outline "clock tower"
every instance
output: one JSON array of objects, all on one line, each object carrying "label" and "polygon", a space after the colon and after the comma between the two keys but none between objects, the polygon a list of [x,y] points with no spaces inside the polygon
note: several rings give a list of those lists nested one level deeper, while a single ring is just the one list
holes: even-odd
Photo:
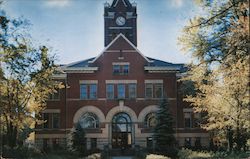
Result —
[{"label": "clock tower", "polygon": [[104,30],[105,34],[104,45],[107,46],[117,35],[121,33],[136,46],[137,46],[137,18],[136,7],[136,3],[131,4],[129,0],[113,0],[113,3],[110,5],[107,1],[104,5]]}]

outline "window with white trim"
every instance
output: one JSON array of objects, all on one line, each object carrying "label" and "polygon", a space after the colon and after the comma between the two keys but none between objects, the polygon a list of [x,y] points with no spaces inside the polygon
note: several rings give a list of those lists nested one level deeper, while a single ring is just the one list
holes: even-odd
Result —
[{"label": "window with white trim", "polygon": [[131,99],[135,99],[137,95],[136,94],[137,89],[135,88],[137,88],[136,85],[137,84],[130,84],[128,85],[129,93],[129,98]]},{"label": "window with white trim", "polygon": [[125,99],[125,84],[118,84],[117,87],[117,98],[120,99]]},{"label": "window with white trim", "polygon": [[80,99],[97,99],[97,84],[80,84]]},{"label": "window with white trim", "polygon": [[116,75],[128,75],[129,71],[129,65],[127,64],[114,64],[113,67],[113,74]]},{"label": "window with white trim", "polygon": [[192,112],[184,112],[184,124],[185,128],[192,128]]},{"label": "window with white trim", "polygon": [[114,99],[114,84],[107,84],[106,87],[106,95],[107,99]]},{"label": "window with white trim", "polygon": [[153,98],[162,98],[163,96],[163,84],[161,83],[146,83],[145,86],[145,98],[150,98],[148,99]]},{"label": "window with white trim", "polygon": [[56,89],[55,92],[51,93],[49,96],[48,100],[60,100],[60,90],[58,89]]},{"label": "window with white trim", "polygon": [[52,128],[60,128],[60,113],[52,113]]}]

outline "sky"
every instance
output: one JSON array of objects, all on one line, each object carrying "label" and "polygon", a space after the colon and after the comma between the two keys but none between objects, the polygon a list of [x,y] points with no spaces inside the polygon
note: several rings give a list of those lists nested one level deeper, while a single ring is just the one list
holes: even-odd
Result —
[{"label": "sky", "polygon": [[[34,40],[38,43],[48,46],[53,49],[50,51],[57,56],[57,64],[65,64],[94,57],[104,50],[104,3],[108,2],[111,4],[113,0],[7,0],[4,4],[4,9],[10,17],[16,18],[23,17],[29,20],[32,25],[30,28],[30,33]],[[153,58],[160,59],[168,62],[179,63],[187,63],[190,61],[190,57],[181,52],[181,45],[178,44],[178,38],[181,34],[182,29],[189,20],[195,13],[197,9],[195,8],[192,0],[130,0],[130,2],[137,2],[137,12],[138,16],[137,21],[137,27],[138,44],[137,48],[146,56]]]}]

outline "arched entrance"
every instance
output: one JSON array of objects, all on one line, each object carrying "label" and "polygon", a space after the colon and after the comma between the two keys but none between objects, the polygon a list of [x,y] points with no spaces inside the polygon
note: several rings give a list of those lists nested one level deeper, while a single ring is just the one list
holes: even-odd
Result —
[{"label": "arched entrance", "polygon": [[123,112],[122,112],[115,115],[114,116],[112,120],[112,148],[126,148],[131,147],[132,141],[132,124],[131,119],[129,115]]}]

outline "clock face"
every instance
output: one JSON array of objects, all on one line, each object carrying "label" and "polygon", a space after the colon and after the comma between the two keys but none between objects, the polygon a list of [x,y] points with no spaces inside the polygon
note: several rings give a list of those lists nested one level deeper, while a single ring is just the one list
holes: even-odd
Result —
[{"label": "clock face", "polygon": [[116,23],[116,24],[120,26],[124,25],[126,21],[124,17],[120,16],[118,18],[117,16]]}]

